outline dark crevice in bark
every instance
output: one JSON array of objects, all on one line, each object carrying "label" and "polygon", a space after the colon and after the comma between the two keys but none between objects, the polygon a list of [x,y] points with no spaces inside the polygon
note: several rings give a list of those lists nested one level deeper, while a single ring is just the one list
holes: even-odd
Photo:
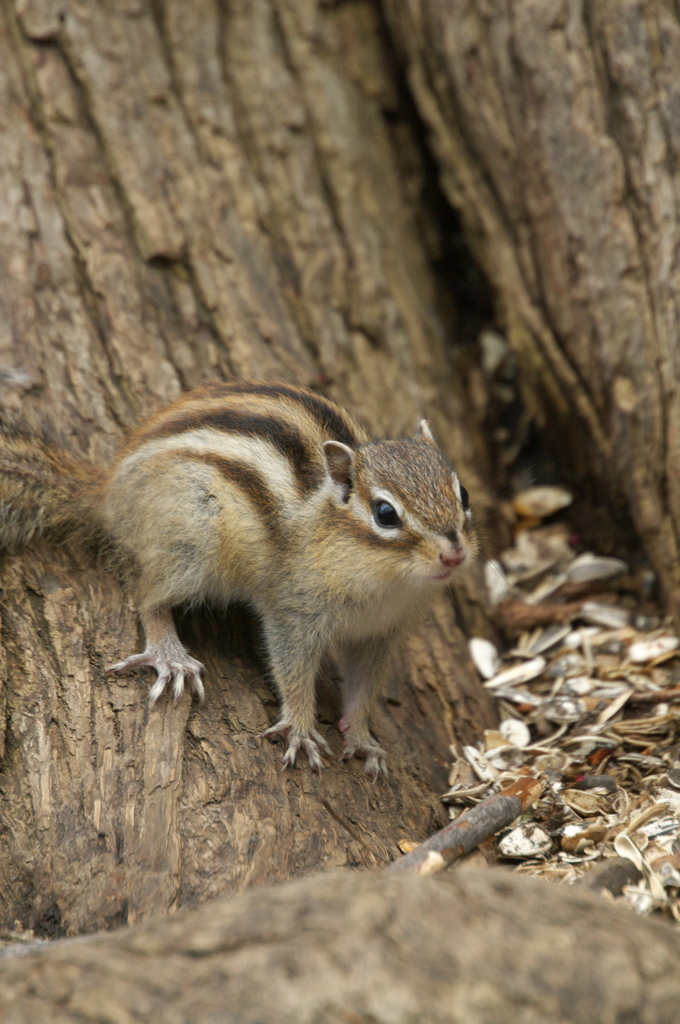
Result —
[{"label": "dark crevice in bark", "polygon": [[[455,346],[474,344],[481,329],[495,324],[494,296],[491,284],[472,254],[465,236],[461,215],[450,203],[441,185],[439,167],[430,143],[430,133],[418,110],[408,85],[405,66],[394,45],[379,0],[375,0],[381,28],[384,47],[398,93],[398,110],[384,112],[387,124],[395,141],[394,149],[399,161],[400,148],[395,137],[395,124],[405,122],[415,143],[419,160],[422,185],[415,214],[427,248],[437,285],[437,310],[444,324],[448,340]],[[402,164],[400,168],[405,178],[414,172]],[[434,238],[434,242],[427,245],[427,241]]]},{"label": "dark crevice in bark", "polygon": [[[626,504],[610,477],[594,476],[583,454],[590,446],[586,425],[559,422],[551,417],[542,427],[533,416],[526,427],[527,410],[521,397],[521,378],[515,400],[511,407],[491,400],[484,422],[474,427],[482,430],[493,469],[492,484],[496,494],[509,497],[513,491],[537,483],[561,483],[571,488],[576,499],[570,514],[578,534],[597,548],[639,558],[639,545]],[[467,241],[463,215],[452,207],[441,185],[438,162],[431,143],[431,131],[421,117],[408,83],[405,64],[393,39],[380,0],[375,0],[395,81],[399,91],[399,116],[407,119],[416,138],[424,172],[421,202],[428,227],[420,226],[424,236],[431,234],[431,222],[435,223],[439,254],[429,252],[438,287],[438,312],[446,327],[456,362],[464,369],[468,359],[479,366],[480,354],[477,342],[481,330],[498,327],[494,308],[499,297],[472,254]],[[457,116],[456,127],[469,151],[507,235],[519,252],[521,247],[494,182],[465,127],[465,117]],[[596,404],[589,383],[570,360],[569,367],[577,380],[575,386],[596,411]],[[533,296],[555,337],[560,336],[548,303],[542,294]],[[432,78],[432,67],[425,56],[419,68],[428,77],[430,93],[436,97],[440,91]],[[488,528],[491,550],[498,535],[498,524],[491,518]],[[524,70],[517,56],[511,52],[519,82]],[[497,431],[510,433],[510,443],[498,443]],[[558,382],[562,379],[560,366],[551,367],[550,372]],[[448,93],[450,104],[456,117],[455,94]],[[433,45],[431,60],[435,60],[439,48]],[[534,291],[525,277],[525,285],[531,295]],[[508,451],[515,447],[519,448],[509,460]],[[540,291],[541,274],[535,278]],[[432,19],[424,19],[426,31]],[[543,355],[550,366],[547,352]]]},{"label": "dark crevice in bark", "polygon": [[[498,329],[494,306],[496,298],[491,284],[472,254],[466,239],[462,216],[450,203],[441,186],[437,161],[430,144],[430,132],[421,117],[409,89],[403,64],[390,40],[388,26],[381,20],[400,96],[399,115],[407,119],[417,140],[424,171],[421,220],[427,220],[429,229],[423,226],[423,235],[431,234],[431,223],[436,224],[438,253],[431,253],[431,263],[438,286],[438,312],[446,327],[455,357],[464,373],[471,363],[479,365],[480,353],[477,342],[481,331],[488,328]],[[536,483],[576,482],[579,477],[573,464],[572,444],[563,432],[540,428],[534,418],[526,431],[520,426],[527,420],[526,408],[518,391],[515,401],[509,406],[491,400],[487,414],[481,426],[493,469],[492,485],[497,496],[509,497],[514,489]],[[500,526],[495,517],[490,517],[487,526],[490,552],[494,549]],[[509,463],[507,453],[519,435],[519,450]],[[510,433],[510,444],[498,442],[497,431]],[[514,238],[513,226],[503,217],[504,225],[510,237]],[[495,196],[493,181],[486,174],[483,180]],[[502,216],[503,206],[497,196],[497,212]],[[542,312],[549,318],[547,303],[541,303]],[[483,172],[484,162],[478,159],[477,165]]]},{"label": "dark crevice in bark", "polygon": [[[481,355],[478,343],[480,332],[486,329],[498,329],[495,307],[496,298],[492,285],[472,253],[466,237],[462,216],[450,203],[441,184],[439,166],[431,145],[431,134],[420,114],[408,85],[405,66],[396,49],[379,0],[374,1],[379,12],[384,44],[398,92],[399,102],[397,112],[384,112],[394,137],[395,124],[404,120],[416,143],[422,180],[416,216],[422,238],[435,240],[427,248],[437,289],[437,312],[444,325],[452,357],[459,372],[468,377],[472,366],[479,366]],[[481,426],[492,469],[492,486],[496,495],[507,495],[512,485],[505,453],[508,447],[499,443],[494,433],[502,426],[513,434],[525,416],[525,408],[519,394],[511,409],[497,404],[491,405]],[[541,474],[550,466],[546,482],[557,472],[542,433],[534,427],[521,451],[522,461],[536,464]],[[486,523],[490,551],[495,547],[501,526],[494,515]],[[408,168],[401,167],[403,176],[411,173]]]}]

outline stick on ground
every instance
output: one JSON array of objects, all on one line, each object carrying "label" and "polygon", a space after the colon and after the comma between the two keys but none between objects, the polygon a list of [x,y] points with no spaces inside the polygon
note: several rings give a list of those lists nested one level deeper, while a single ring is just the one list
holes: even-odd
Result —
[{"label": "stick on ground", "polygon": [[544,782],[530,777],[519,780],[500,792],[487,798],[436,833],[411,852],[393,863],[386,870],[408,871],[420,874],[429,874],[443,869],[513,822],[521,813],[538,800],[544,788]]}]

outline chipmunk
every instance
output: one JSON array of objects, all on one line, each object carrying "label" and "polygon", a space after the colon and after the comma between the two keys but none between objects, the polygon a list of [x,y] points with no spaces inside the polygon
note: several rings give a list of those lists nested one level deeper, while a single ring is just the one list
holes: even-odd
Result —
[{"label": "chipmunk", "polygon": [[475,556],[477,545],[467,492],[440,451],[424,419],[412,438],[372,441],[357,421],[334,403],[305,388],[286,384],[239,382],[206,385],[183,396],[141,424],[105,470],[97,467],[49,438],[18,427],[4,426],[0,440],[0,544],[10,548],[36,537],[74,533],[102,537],[124,552],[135,568],[134,587],[148,646],[107,669],[114,674],[149,665],[158,675],[149,692],[152,706],[170,683],[176,700],[187,684],[198,697],[203,697],[202,664],[190,655],[177,636],[171,609],[182,603],[245,601],[259,614],[272,673],[282,702],[280,719],[263,735],[288,737],[283,767],[292,766],[301,748],[313,769],[322,768],[321,751],[331,753],[315,723],[315,675],[326,652],[341,654],[344,668],[343,709],[339,727],[344,736],[343,758],[364,757],[366,772],[374,779],[386,771],[386,754],[369,733],[369,712],[386,675],[390,652],[421,617],[433,599]]}]

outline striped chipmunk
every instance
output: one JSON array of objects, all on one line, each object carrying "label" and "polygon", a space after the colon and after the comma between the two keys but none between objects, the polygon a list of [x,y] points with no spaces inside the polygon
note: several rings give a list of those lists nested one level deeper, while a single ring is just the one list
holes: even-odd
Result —
[{"label": "striped chipmunk", "polygon": [[344,738],[343,758],[362,757],[371,778],[386,772],[386,754],[369,733],[369,713],[387,673],[390,653],[427,610],[433,598],[473,561],[478,546],[467,492],[437,446],[426,421],[421,420],[413,438],[372,441],[359,423],[334,403],[305,388],[286,384],[235,381],[209,384],[185,395],[140,424],[107,468],[102,470],[44,434],[5,424],[0,440],[0,544],[11,549],[43,536],[102,538],[122,552],[133,567],[133,586],[146,637],[146,649],[108,668],[114,674],[149,665],[158,675],[149,692],[152,705],[170,684],[176,700],[187,684],[198,697],[203,696],[202,664],[190,655],[177,637],[171,608],[182,603],[246,601],[259,616],[273,676],[281,699],[281,718],[263,735],[288,737],[283,766],[293,765],[301,747],[314,770],[322,768],[321,751],[331,753],[315,723],[315,678],[325,653],[338,654],[343,668],[343,708],[339,726]]}]

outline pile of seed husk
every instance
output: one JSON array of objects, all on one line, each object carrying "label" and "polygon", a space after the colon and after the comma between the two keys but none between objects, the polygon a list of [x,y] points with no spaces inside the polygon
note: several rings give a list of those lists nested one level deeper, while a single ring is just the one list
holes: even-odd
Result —
[{"label": "pile of seed husk", "polygon": [[484,684],[498,701],[500,726],[485,733],[481,743],[456,750],[445,800],[452,816],[529,774],[542,779],[545,785],[540,801],[509,829],[496,836],[486,853],[499,860],[515,863],[520,871],[567,883],[601,877],[606,895],[628,902],[641,915],[659,911],[680,921],[680,639],[648,598],[653,579],[648,569],[632,573],[625,561],[577,549],[567,523],[541,524],[542,512],[566,506],[571,496],[560,488],[534,488],[514,500],[519,518],[514,546],[486,567],[487,592],[497,622],[514,637],[507,650],[481,636],[470,640],[470,654]]}]

